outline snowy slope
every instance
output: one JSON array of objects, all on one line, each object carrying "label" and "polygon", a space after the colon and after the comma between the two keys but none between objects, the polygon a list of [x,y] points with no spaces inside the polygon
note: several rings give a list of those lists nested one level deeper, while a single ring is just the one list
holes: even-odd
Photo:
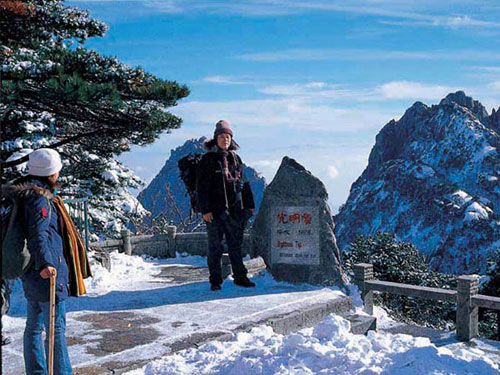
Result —
[{"label": "snowy slope", "polygon": [[395,233],[398,239],[415,244],[435,269],[450,273],[484,273],[487,255],[500,247],[500,137],[498,111],[489,115],[481,104],[459,91],[449,95],[438,104],[430,107],[418,102],[408,109],[400,120],[389,122],[377,136],[376,143],[371,152],[367,168],[352,186],[347,202],[336,217],[336,236],[342,249],[346,249],[358,234],[369,235],[379,231]]}]

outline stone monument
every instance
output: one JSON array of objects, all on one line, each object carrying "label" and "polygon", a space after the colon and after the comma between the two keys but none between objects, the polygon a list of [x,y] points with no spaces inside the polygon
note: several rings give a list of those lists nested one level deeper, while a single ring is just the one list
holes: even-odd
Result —
[{"label": "stone monument", "polygon": [[320,285],[336,285],[342,287],[347,283],[341,267],[340,256],[333,230],[334,226],[330,209],[327,202],[329,196],[323,183],[293,159],[285,156],[273,180],[265,190],[262,202],[251,232],[252,248],[252,255],[262,257],[274,278],[278,280],[296,283],[303,282]]}]

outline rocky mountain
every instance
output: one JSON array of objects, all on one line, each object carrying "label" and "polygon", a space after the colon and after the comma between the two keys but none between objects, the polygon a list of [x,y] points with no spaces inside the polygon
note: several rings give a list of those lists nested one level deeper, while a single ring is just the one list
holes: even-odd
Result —
[{"label": "rocky mountain", "polygon": [[448,273],[485,273],[487,255],[500,247],[500,109],[489,114],[481,103],[459,91],[448,95],[437,105],[428,106],[418,101],[410,107],[399,121],[393,120],[386,124],[377,136],[375,145],[370,153],[368,166],[351,188],[348,200],[335,218],[337,225],[335,233],[341,249],[346,250],[357,234],[370,235],[378,231],[393,232],[398,239],[416,245],[434,269]]},{"label": "rocky mountain", "polygon": [[[204,143],[207,139],[205,136],[198,139],[191,139],[187,141],[182,145],[171,151],[170,156],[163,167],[146,188],[138,195],[138,199],[146,209],[152,213],[151,217],[155,217],[162,214],[177,225],[189,217],[190,209],[190,203],[189,198],[186,194],[186,188],[179,175],[178,162],[179,160],[190,153],[205,153]],[[244,164],[243,166],[245,174],[249,180],[254,196],[257,211],[261,201],[265,184],[265,180],[252,168]],[[191,227],[195,225],[192,222]]]}]

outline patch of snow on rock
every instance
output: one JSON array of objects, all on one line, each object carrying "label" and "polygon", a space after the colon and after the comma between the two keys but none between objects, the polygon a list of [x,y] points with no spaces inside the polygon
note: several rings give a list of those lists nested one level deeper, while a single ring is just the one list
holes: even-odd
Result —
[{"label": "patch of snow on rock", "polygon": [[421,180],[426,179],[435,175],[434,169],[430,167],[425,165],[420,165],[416,167],[415,167],[413,171],[412,171],[415,178]]},{"label": "patch of snow on rock", "polygon": [[482,220],[480,219],[487,220],[489,217],[488,212],[480,203],[476,202],[475,202],[468,206],[465,212],[465,216],[464,221],[467,222],[475,220]]},{"label": "patch of snow on rock", "polygon": [[468,203],[472,200],[472,198],[469,194],[464,191],[460,190],[458,190],[453,193],[450,198],[454,202],[460,207],[461,207]]}]

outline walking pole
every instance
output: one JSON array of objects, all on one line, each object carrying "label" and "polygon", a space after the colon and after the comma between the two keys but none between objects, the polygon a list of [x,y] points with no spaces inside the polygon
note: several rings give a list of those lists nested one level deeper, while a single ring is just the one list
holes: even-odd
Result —
[{"label": "walking pole", "polygon": [[48,366],[48,375],[53,375],[54,353],[55,317],[55,283],[56,279],[53,275],[50,278],[50,309],[49,332],[49,343]]}]

